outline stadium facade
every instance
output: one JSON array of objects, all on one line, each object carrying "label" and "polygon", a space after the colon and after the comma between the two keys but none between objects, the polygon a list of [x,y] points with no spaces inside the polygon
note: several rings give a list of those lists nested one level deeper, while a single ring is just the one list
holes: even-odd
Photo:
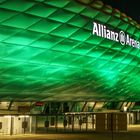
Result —
[{"label": "stadium facade", "polygon": [[[5,134],[34,133],[46,132],[46,130],[63,132],[76,131],[111,131],[109,130],[122,131],[127,130],[127,124],[139,123],[140,119],[139,109],[140,93],[140,44],[140,25],[131,18],[116,9],[104,4],[99,0],[2,0],[0,3],[0,88],[0,108],[1,112],[0,123],[0,133]],[[112,124],[113,121],[110,122],[110,118],[117,123]]]}]

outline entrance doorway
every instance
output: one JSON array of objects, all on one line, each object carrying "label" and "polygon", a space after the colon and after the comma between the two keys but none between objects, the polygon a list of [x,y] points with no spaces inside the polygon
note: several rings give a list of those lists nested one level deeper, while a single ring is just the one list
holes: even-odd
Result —
[{"label": "entrance doorway", "polygon": [[20,134],[26,134],[31,132],[31,121],[32,121],[31,117],[27,116],[12,116],[8,115],[10,116],[6,115],[8,116],[1,116],[0,119],[0,135],[10,135],[15,134],[13,135]]}]

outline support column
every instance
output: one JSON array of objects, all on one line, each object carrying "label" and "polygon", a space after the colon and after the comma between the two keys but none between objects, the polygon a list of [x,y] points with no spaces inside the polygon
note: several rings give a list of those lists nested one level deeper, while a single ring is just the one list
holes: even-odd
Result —
[{"label": "support column", "polygon": [[13,135],[13,117],[11,115],[10,119],[11,123],[10,121],[10,135]]}]

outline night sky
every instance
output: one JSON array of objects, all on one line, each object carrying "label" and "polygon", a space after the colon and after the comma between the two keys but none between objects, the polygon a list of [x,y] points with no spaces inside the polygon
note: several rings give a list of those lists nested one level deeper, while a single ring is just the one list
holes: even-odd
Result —
[{"label": "night sky", "polygon": [[140,0],[102,0],[104,3],[105,4],[111,5],[112,7],[117,9],[124,13],[130,17],[135,20],[140,24]]}]

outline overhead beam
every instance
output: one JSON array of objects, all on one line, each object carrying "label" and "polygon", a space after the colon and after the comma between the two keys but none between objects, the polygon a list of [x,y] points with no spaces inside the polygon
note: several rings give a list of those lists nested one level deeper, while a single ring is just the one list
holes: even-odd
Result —
[{"label": "overhead beam", "polygon": [[8,108],[8,110],[10,110],[12,106],[13,101],[10,101]]},{"label": "overhead beam", "polygon": [[91,110],[92,113],[95,107],[97,102],[94,102],[93,106]]},{"label": "overhead beam", "polygon": [[70,107],[70,111],[71,113],[76,103],[74,102],[73,101],[71,108]]},{"label": "overhead beam", "polygon": [[87,104],[87,102],[85,102],[82,108],[81,112],[83,112],[84,111]]}]

